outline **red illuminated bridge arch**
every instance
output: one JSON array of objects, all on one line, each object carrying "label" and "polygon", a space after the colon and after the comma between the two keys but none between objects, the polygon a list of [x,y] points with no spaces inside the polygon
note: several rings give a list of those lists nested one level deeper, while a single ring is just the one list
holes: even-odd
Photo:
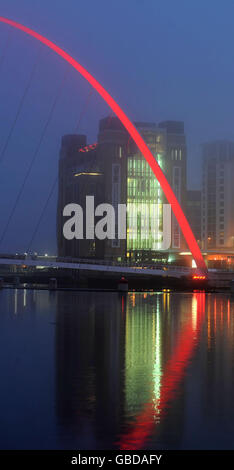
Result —
[{"label": "red illuminated bridge arch", "polygon": [[147,145],[133,124],[115,101],[97,80],[81,65],[72,57],[50,40],[25,26],[12,20],[0,16],[0,22],[5,23],[28,34],[47,46],[59,55],[82,75],[102,97],[120,120],[132,138],[150,166],[161,186],[177,220],[190,250],[199,269],[206,270],[206,266],[199,247],[187,220],[173,191],[164,174]]}]

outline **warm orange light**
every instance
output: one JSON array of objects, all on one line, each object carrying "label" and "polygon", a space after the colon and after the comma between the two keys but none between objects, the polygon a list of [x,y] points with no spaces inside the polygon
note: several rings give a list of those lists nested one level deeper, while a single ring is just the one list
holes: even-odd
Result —
[{"label": "warm orange light", "polygon": [[204,275],[193,275],[193,280],[206,280],[206,276]]}]

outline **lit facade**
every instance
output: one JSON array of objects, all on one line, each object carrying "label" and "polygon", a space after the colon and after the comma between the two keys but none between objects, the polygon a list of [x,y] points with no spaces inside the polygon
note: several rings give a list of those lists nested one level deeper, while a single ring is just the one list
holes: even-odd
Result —
[{"label": "lit facade", "polygon": [[[127,172],[127,196],[128,216],[127,225],[128,229],[127,234],[127,256],[137,259],[142,259],[146,261],[152,261],[168,259],[168,253],[162,252],[163,232],[163,205],[168,203],[165,196],[153,172],[145,160],[139,152],[129,149],[127,156],[128,165]],[[184,208],[186,197],[186,143],[184,133],[184,127],[182,122],[166,121],[158,125],[151,123],[134,123],[140,132],[163,171],[166,175],[180,203]],[[171,241],[170,252],[176,252],[184,247],[184,241],[178,224],[173,214],[171,216]],[[153,225],[149,224],[147,220],[154,221]]]},{"label": "lit facade", "polygon": [[[163,210],[163,204],[166,200],[159,183],[151,169],[145,160],[135,147],[133,146],[128,148],[127,159],[127,251],[127,257],[138,259],[151,260],[158,257],[158,253],[162,246]],[[163,170],[163,165],[166,148],[166,142],[165,131],[159,130],[155,124],[139,123],[135,124],[140,131],[160,166]]]},{"label": "lit facade", "polygon": [[[146,161],[142,159],[139,155],[134,155],[128,158],[127,200],[127,208],[128,212],[127,219],[127,251],[152,250],[158,250],[161,248],[162,236],[160,233],[162,232],[163,200],[161,188],[152,171]],[[148,222],[153,216],[156,220],[153,229]]]}]

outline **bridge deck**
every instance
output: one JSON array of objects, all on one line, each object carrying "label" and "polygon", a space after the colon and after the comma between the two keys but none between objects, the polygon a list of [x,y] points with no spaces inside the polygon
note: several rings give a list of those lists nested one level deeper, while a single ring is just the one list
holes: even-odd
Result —
[{"label": "bridge deck", "polygon": [[18,259],[0,258],[0,265],[27,266],[37,266],[51,268],[70,269],[77,270],[98,271],[105,272],[120,273],[120,275],[126,274],[131,274],[145,276],[153,276],[174,277],[179,278],[183,276],[188,275],[192,273],[192,269],[184,267],[172,267],[168,269],[149,268],[139,267],[116,266],[103,264],[87,263],[72,263],[57,261],[53,261],[25,259]]}]

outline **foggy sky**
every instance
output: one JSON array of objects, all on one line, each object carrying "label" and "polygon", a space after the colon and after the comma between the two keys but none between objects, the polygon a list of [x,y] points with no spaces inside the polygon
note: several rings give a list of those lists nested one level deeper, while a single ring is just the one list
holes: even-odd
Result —
[{"label": "foggy sky", "polygon": [[[117,0],[0,0],[0,15],[19,21],[51,39],[80,61],[108,90],[133,121],[184,120],[188,146],[188,187],[201,188],[201,142],[220,138],[234,140],[234,115],[233,94],[234,72],[233,42],[234,30],[234,2],[230,0]],[[4,159],[0,166],[0,191],[1,231],[4,226],[41,135],[53,102],[61,84],[65,80],[53,117],[13,220],[0,251],[25,251],[51,186],[56,178],[60,143],[62,134],[74,132],[84,103],[91,88],[81,77],[52,52],[33,39],[0,23],[0,152],[5,142],[34,65],[36,63],[35,75]],[[33,246],[34,251],[56,253],[55,221],[57,192],[52,198]],[[96,140],[98,120],[109,113],[109,109],[94,92],[78,132],[87,134],[90,143]]]}]

